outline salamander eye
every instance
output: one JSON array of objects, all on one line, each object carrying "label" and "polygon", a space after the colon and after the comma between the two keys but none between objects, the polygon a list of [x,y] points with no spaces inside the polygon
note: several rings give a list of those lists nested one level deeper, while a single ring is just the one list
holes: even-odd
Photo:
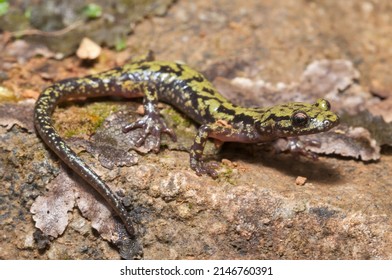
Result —
[{"label": "salamander eye", "polygon": [[331,106],[329,102],[327,100],[323,99],[318,99],[315,104],[318,107],[325,111],[326,111],[330,110]]},{"label": "salamander eye", "polygon": [[291,118],[292,120],[293,125],[297,127],[303,127],[307,125],[309,119],[305,112],[299,111],[294,113]]}]

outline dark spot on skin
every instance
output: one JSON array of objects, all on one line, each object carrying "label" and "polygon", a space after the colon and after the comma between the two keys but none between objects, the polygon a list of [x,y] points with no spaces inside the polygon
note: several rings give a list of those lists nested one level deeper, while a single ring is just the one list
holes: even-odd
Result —
[{"label": "dark spot on skin", "polygon": [[175,71],[175,69],[167,65],[161,65],[160,68],[160,72],[165,73],[171,73],[176,75],[177,76],[181,76],[183,71],[184,70],[180,69],[177,71]]},{"label": "dark spot on skin", "polygon": [[234,115],[235,113],[235,111],[231,109],[229,109],[226,107],[222,105],[220,105],[217,110],[218,112],[229,115]]},{"label": "dark spot on skin", "polygon": [[201,75],[197,75],[196,77],[195,75],[193,79],[198,82],[200,83],[204,81],[204,79]]},{"label": "dark spot on skin", "polygon": [[234,123],[238,123],[243,122],[243,124],[247,125],[248,124],[254,124],[254,117],[252,117],[243,113],[239,114],[236,114],[234,117],[232,122]]},{"label": "dark spot on skin", "polygon": [[193,82],[201,83],[206,80],[201,76],[193,76],[193,77],[186,79],[183,80],[185,83],[190,84]]},{"label": "dark spot on skin", "polygon": [[267,122],[272,119],[275,122],[279,122],[283,120],[287,120],[290,119],[290,116],[284,115],[278,116],[274,114],[273,114],[269,111],[268,111],[265,113],[269,116],[262,122]]},{"label": "dark spot on skin", "polygon": [[150,65],[145,64],[141,64],[138,68],[138,69],[143,71],[148,70],[150,69]]},{"label": "dark spot on skin", "polygon": [[203,87],[202,91],[203,89],[203,91],[208,93],[211,94],[215,94],[215,91],[213,89],[205,87]]}]

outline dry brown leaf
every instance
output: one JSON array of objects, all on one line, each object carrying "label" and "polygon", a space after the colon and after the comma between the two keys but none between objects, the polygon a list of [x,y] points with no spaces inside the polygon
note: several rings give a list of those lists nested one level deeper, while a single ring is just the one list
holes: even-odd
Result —
[{"label": "dry brown leaf", "polygon": [[34,125],[32,121],[33,115],[33,110],[32,106],[20,104],[2,104],[0,107],[0,125],[5,127],[9,130],[15,125],[17,125],[28,130],[30,132],[34,132]]},{"label": "dry brown leaf", "polygon": [[352,127],[344,125],[341,125],[331,131],[324,133],[313,135],[304,136],[303,138],[307,140],[320,141],[320,147],[312,146],[308,146],[307,149],[315,153],[334,154],[342,155],[342,156],[355,158],[364,161],[378,160],[380,157],[380,146],[367,129],[360,127]]},{"label": "dry brown leaf", "polygon": [[302,92],[311,92],[320,96],[335,95],[349,88],[360,76],[359,72],[354,67],[352,61],[342,60],[316,60],[307,66],[301,77],[300,90]]},{"label": "dry brown leaf", "polygon": [[132,151],[127,152],[112,145],[106,144],[106,142],[111,142],[112,139],[105,138],[105,139],[100,138],[101,133],[99,131],[92,137],[93,141],[90,141],[78,138],[73,138],[68,141],[75,145],[79,146],[87,151],[99,160],[100,164],[104,167],[111,170],[116,166],[131,166],[137,164],[138,158],[136,152]]},{"label": "dry brown leaf", "polygon": [[104,239],[115,242],[118,238],[118,234],[116,232],[116,222],[112,215],[111,211],[109,209],[102,201],[102,200],[94,190],[88,186],[76,189],[77,205],[81,212],[83,217],[84,217],[91,221],[92,227],[98,231]]},{"label": "dry brown leaf", "polygon": [[39,196],[32,205],[30,211],[33,215],[33,219],[36,223],[36,227],[40,229],[44,234],[55,238],[62,234],[68,224],[68,212],[71,211],[74,206],[75,200],[74,189],[75,185],[74,181],[67,176],[65,172],[61,172],[54,180],[47,185],[49,192],[44,196]]},{"label": "dry brown leaf", "polygon": [[37,197],[30,210],[34,214],[33,218],[36,223],[36,227],[40,229],[45,234],[56,238],[63,233],[69,222],[68,217],[68,212],[72,210],[75,205],[80,209],[82,216],[91,221],[92,227],[96,229],[104,239],[113,242],[118,241],[118,225],[111,212],[103,200],[95,190],[77,177],[73,178],[61,168],[60,174],[51,182],[47,186],[49,192],[44,195]]},{"label": "dry brown leaf", "polygon": [[372,105],[369,107],[369,111],[375,116],[382,116],[385,121],[385,122],[390,123],[392,122],[392,98],[388,98],[388,99],[381,101],[383,102],[376,103]]}]

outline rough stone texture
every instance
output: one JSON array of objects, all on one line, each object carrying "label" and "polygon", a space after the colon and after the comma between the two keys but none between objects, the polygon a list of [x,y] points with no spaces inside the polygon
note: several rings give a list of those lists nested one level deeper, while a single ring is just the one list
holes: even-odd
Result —
[{"label": "rough stone texture", "polygon": [[[275,155],[257,148],[238,145],[227,145],[221,154],[227,172],[217,180],[206,177],[198,177],[189,169],[187,152],[163,150],[158,154],[149,154],[139,157],[138,165],[110,170],[99,167],[100,173],[114,189],[121,190],[139,222],[140,237],[144,246],[144,258],[152,259],[392,259],[391,213],[392,187],[392,154],[390,148],[383,148],[380,161],[365,164],[359,161],[330,157],[325,157],[316,162],[283,154]],[[317,59],[348,59],[360,70],[362,86],[391,99],[391,49],[392,41],[391,16],[392,4],[388,0],[371,2],[353,1],[257,1],[200,0],[196,1],[180,1],[173,6],[166,17],[149,19],[138,25],[129,40],[130,49],[140,53],[151,48],[159,59],[182,60],[199,69],[206,69],[207,65],[232,59],[248,61],[248,65],[236,74],[250,78],[259,78],[272,83],[297,81],[308,63]],[[0,126],[0,173],[1,185],[0,208],[0,259],[119,259],[118,252],[91,229],[90,222],[81,217],[76,208],[70,215],[70,223],[61,237],[50,241],[37,233],[29,210],[35,198],[45,192],[45,185],[59,173],[59,160],[47,151],[33,132],[17,126],[9,127]],[[9,76],[18,78],[15,89],[33,88],[38,92],[45,83],[35,72],[49,62],[38,58],[19,71],[11,70]],[[75,60],[70,59],[48,65],[54,80],[86,73],[86,69],[74,69]],[[106,53],[95,69],[106,69],[112,66],[114,58],[123,63],[125,54]],[[307,177],[306,183],[302,187],[295,184],[297,176]],[[91,164],[100,165],[90,156],[84,154],[84,158]]]}]

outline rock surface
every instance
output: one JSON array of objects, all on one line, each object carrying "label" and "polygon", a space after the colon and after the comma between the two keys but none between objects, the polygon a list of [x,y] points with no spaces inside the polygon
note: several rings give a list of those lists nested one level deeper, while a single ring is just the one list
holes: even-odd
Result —
[{"label": "rock surface", "polygon": [[[115,166],[110,170],[101,166],[98,160],[88,153],[81,153],[83,157],[110,185],[115,191],[121,193],[138,223],[139,237],[143,245],[145,259],[392,259],[392,207],[392,157],[391,148],[383,147],[380,160],[368,163],[335,156],[322,157],[317,161],[299,159],[287,154],[274,154],[258,147],[231,144],[225,146],[217,158],[223,161],[222,175],[216,180],[204,176],[198,177],[190,170],[187,151],[163,149],[159,154],[140,155],[135,165]],[[306,2],[290,1],[231,1],[219,0],[213,1],[180,1],[171,8],[166,17],[154,18],[141,22],[127,43],[140,52],[151,48],[159,59],[182,60],[198,69],[205,70],[208,65],[230,61],[241,61],[245,63],[234,63],[234,74],[223,67],[209,73],[210,78],[240,76],[279,85],[297,82],[308,64],[317,59],[344,59],[352,61],[361,74],[361,85],[367,93],[376,93],[367,106],[389,107],[382,102],[390,102],[392,96],[390,47],[392,43],[391,17],[388,12],[392,4],[388,1],[369,2],[347,1]],[[30,209],[36,198],[45,194],[47,185],[63,171],[59,160],[43,146],[25,117],[15,120],[8,118],[8,125],[0,120],[0,229],[1,259],[120,259],[118,251],[100,236],[76,208],[67,214],[69,223],[62,235],[56,239],[43,236],[35,227]],[[82,68],[73,69],[75,61],[72,57],[64,61],[48,63],[44,58],[35,58],[17,71],[13,68],[7,69],[11,78],[3,84],[23,92],[26,88],[38,92],[46,85],[48,76],[39,76],[35,71],[50,73],[50,79],[58,80],[67,76],[83,76],[87,70]],[[98,71],[123,63],[127,54],[115,54],[104,50],[103,58],[94,68]],[[66,122],[72,118],[66,108],[61,108],[54,117]],[[295,183],[298,175],[307,179],[301,186]],[[26,114],[31,117],[32,102],[27,102]]]}]

